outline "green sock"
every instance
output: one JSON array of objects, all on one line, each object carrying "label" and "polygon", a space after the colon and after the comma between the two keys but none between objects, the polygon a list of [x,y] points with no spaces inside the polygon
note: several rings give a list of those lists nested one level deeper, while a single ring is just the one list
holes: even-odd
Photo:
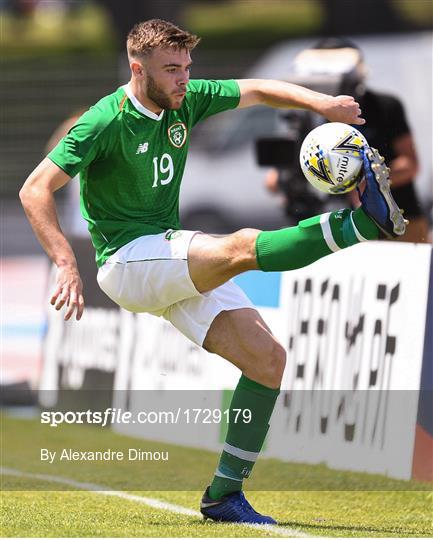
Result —
[{"label": "green sock", "polygon": [[306,266],[327,255],[365,240],[373,240],[379,238],[379,231],[375,224],[365,213],[361,207],[353,211],[346,209],[317,216],[301,221],[297,226],[274,231],[264,231],[259,234],[256,241],[256,254],[259,267],[262,271],[283,271],[296,269]]},{"label": "green sock", "polygon": [[[279,389],[272,389],[256,382],[242,375],[234,392],[230,407],[230,420],[224,448],[213,480],[209,492],[209,496],[216,500],[232,492],[241,490],[243,479],[248,478],[261,449],[269,427],[269,421],[277,398],[279,393]],[[251,421],[247,423],[243,421],[245,409],[251,411]],[[235,423],[236,408],[242,410]]]}]

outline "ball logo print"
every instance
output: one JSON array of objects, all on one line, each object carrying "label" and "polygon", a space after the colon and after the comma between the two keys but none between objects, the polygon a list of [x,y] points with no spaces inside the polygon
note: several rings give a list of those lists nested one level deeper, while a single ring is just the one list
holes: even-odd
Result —
[{"label": "ball logo print", "polygon": [[168,128],[168,136],[171,144],[177,148],[179,148],[183,146],[186,140],[187,136],[187,129],[184,123],[179,122],[172,125]]},{"label": "ball logo print", "polygon": [[361,178],[362,164],[362,149],[369,146],[363,135],[356,129],[349,125],[335,122],[321,125],[310,132],[303,141],[300,153],[300,162],[301,168],[306,178],[316,189],[329,194],[341,194],[346,193],[354,189]]},{"label": "ball logo print", "polygon": [[[346,136],[335,145],[332,150],[336,150],[336,151],[340,150],[344,151],[347,150],[354,151],[355,155],[359,155],[359,151],[363,144],[363,136],[356,130],[354,130]],[[360,138],[358,134],[362,136]],[[358,154],[355,153],[358,152]]]},{"label": "ball logo print", "polygon": [[318,154],[312,156],[308,164],[310,172],[319,178],[324,182],[330,184],[330,186],[334,186],[329,169],[323,155],[322,156],[319,149]]}]

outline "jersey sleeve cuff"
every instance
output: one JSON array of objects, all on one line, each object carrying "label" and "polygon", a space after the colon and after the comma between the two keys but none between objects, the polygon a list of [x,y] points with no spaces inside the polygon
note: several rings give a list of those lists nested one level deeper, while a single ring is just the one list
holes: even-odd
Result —
[{"label": "jersey sleeve cuff", "polygon": [[79,171],[75,171],[74,168],[65,166],[67,165],[60,163],[53,155],[52,157],[51,153],[46,156],[49,159],[57,166],[66,174],[72,178],[76,176],[77,175]]}]

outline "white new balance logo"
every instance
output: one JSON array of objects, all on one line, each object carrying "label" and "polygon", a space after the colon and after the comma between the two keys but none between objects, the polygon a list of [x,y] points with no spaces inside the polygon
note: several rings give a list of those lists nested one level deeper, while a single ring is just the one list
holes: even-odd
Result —
[{"label": "white new balance logo", "polygon": [[147,152],[149,143],[148,142],[144,142],[146,143],[139,144],[137,149],[136,154],[142,154]]}]

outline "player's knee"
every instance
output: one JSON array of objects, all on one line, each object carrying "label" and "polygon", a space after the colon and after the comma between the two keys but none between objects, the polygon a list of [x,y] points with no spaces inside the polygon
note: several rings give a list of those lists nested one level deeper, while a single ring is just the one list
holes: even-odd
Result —
[{"label": "player's knee", "polygon": [[263,361],[260,376],[261,380],[260,382],[264,385],[273,388],[278,388],[281,383],[286,363],[286,352],[283,346],[277,342],[275,342],[271,350]]},{"label": "player's knee", "polygon": [[271,366],[271,372],[272,376],[275,386],[280,386],[286,364],[286,351],[282,345],[276,342],[274,345],[270,360]]}]

